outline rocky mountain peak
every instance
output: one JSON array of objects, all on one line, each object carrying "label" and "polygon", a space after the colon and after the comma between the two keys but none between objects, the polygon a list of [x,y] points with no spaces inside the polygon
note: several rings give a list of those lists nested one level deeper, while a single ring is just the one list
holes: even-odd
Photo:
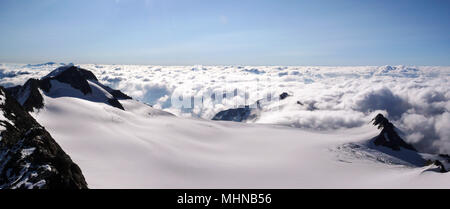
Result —
[{"label": "rocky mountain peak", "polygon": [[22,86],[9,87],[7,90],[12,96],[18,100],[20,104],[24,107],[26,111],[31,112],[35,109],[39,109],[44,107],[44,99],[42,93],[51,97],[60,97],[64,96],[73,97],[77,97],[96,102],[102,102],[117,108],[124,110],[124,109],[119,100],[128,99],[132,98],[118,90],[113,89],[101,84],[92,72],[70,64],[56,69],[41,79],[30,79]]},{"label": "rocky mountain peak", "polygon": [[44,82],[48,82],[53,79],[63,83],[66,83],[70,85],[74,88],[79,90],[84,94],[92,93],[92,90],[89,85],[88,80],[98,81],[98,80],[94,74],[90,71],[71,65],[67,66],[64,66],[56,69],[50,73],[42,79]]},{"label": "rocky mountain peak", "polygon": [[386,118],[381,114],[378,114],[372,121],[374,126],[378,126],[378,129],[382,129],[381,133],[376,137],[375,137],[373,141],[375,145],[379,146],[379,145],[383,146],[388,147],[394,150],[400,150],[400,148],[403,148],[415,151],[417,151],[413,146],[405,142],[398,134],[395,129],[395,126]]}]

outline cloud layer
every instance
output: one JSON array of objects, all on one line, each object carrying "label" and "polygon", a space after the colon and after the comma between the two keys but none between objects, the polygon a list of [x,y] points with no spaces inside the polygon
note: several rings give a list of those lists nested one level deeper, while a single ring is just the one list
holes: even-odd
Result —
[{"label": "cloud layer", "polygon": [[[80,66],[94,72],[100,81],[124,92],[137,99],[180,116],[195,117],[210,119],[219,111],[234,107],[238,104],[251,104],[268,94],[277,95],[286,92],[292,95],[284,100],[265,104],[256,123],[271,123],[282,124],[300,128],[307,128],[323,130],[352,128],[367,124],[375,113],[381,112],[387,115],[404,134],[406,139],[417,146],[423,152],[450,153],[450,87],[449,83],[450,67],[369,66],[365,67],[306,67],[256,66],[149,66],[127,65],[99,65],[89,64]],[[41,78],[60,64],[44,65],[28,65],[0,64],[0,85],[9,86],[22,84],[29,78]],[[202,104],[187,108],[177,106],[171,102],[172,95],[183,95]],[[222,93],[228,95],[220,100],[214,99]]]}]

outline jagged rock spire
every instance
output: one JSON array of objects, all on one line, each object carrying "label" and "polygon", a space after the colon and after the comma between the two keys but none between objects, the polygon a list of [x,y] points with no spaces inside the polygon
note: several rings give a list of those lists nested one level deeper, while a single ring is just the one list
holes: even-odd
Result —
[{"label": "jagged rock spire", "polygon": [[400,148],[403,148],[415,151],[417,151],[413,146],[405,142],[398,134],[395,129],[394,125],[386,118],[381,114],[378,114],[372,121],[374,126],[378,126],[378,129],[382,129],[381,133],[376,137],[375,137],[373,141],[375,145],[379,146],[379,145],[383,146],[388,147],[394,150],[400,150]]}]

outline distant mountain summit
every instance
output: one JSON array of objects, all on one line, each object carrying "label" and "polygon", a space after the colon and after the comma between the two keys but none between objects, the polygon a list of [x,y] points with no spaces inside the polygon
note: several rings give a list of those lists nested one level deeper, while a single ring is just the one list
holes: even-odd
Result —
[{"label": "distant mountain summit", "polygon": [[[80,169],[62,149],[45,129],[39,124],[25,111],[18,102],[7,93],[3,87],[0,87],[0,189],[82,189],[87,188],[87,184]],[[37,99],[30,90],[29,101]],[[30,81],[28,87],[32,88],[36,81]]]},{"label": "distant mountain summit", "polygon": [[[47,63],[35,64],[28,64],[24,66],[26,67],[39,67],[48,66],[57,65],[57,63],[55,62],[45,62]],[[62,64],[64,63],[59,63]]]},{"label": "distant mountain summit", "polygon": [[30,79],[22,86],[11,87],[6,90],[23,106],[26,111],[32,112],[36,109],[41,109],[44,105],[44,100],[42,94],[43,93],[47,96],[55,98],[60,97],[75,97],[95,102],[105,103],[114,107],[124,110],[124,109],[119,100],[128,99],[132,98],[120,91],[112,89],[100,83],[95,75],[89,71],[70,64],[56,69],[47,75],[40,79]]}]

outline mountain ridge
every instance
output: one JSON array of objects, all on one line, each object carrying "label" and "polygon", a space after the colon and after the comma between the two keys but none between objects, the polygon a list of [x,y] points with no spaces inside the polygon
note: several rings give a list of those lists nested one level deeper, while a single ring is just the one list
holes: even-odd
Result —
[{"label": "mountain ridge", "polygon": [[[67,65],[65,66],[59,67],[40,79],[36,79],[32,78],[25,82],[25,84],[7,88],[6,91],[19,101],[20,104],[29,112],[33,112],[34,110],[43,108],[44,104],[42,93],[52,97],[58,97],[65,96],[78,97],[97,102],[103,102],[119,109],[125,110],[124,109],[119,100],[133,99],[119,90],[115,90],[100,83],[96,76],[90,71],[71,65]],[[73,90],[79,91],[82,94],[79,94]],[[65,86],[67,83],[71,88]]]}]

